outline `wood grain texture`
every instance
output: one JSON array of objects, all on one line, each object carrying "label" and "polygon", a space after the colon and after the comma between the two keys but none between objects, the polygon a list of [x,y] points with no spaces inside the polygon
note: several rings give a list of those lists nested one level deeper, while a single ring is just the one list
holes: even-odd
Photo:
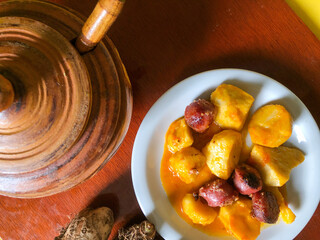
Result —
[{"label": "wood grain texture", "polygon": [[[58,234],[60,228],[66,225],[72,217],[85,207],[106,205],[115,211],[115,225],[110,239],[115,236],[117,230],[122,226],[142,219],[143,215],[136,200],[132,185],[130,168],[131,156],[134,139],[141,121],[154,102],[167,90],[175,84],[187,77],[206,70],[229,67],[248,69],[270,76],[286,86],[296,94],[306,105],[320,126],[320,42],[282,0],[227,0],[223,1],[195,0],[186,1],[176,0],[151,1],[147,0],[131,0],[126,2],[122,12],[111,28],[108,34],[116,46],[126,67],[132,83],[134,103],[133,115],[127,136],[116,154],[102,170],[86,182],[66,192],[45,198],[26,200],[0,197],[0,236],[4,239],[12,240],[21,239],[31,240],[36,239],[51,239]],[[320,208],[318,208],[310,222],[296,238],[297,240],[316,239],[320,237]],[[55,0],[54,2],[68,6],[88,16],[97,1]]]},{"label": "wood grain texture", "polygon": [[89,178],[108,161],[115,152],[124,137],[130,122],[132,107],[132,101],[131,86],[117,53],[111,41],[107,38],[92,51],[82,56],[75,49],[70,42],[78,35],[84,22],[70,10],[49,2],[32,0],[0,2],[0,73],[10,79],[17,93],[16,100],[9,109],[1,113],[0,130],[0,194],[13,197],[41,197],[64,191]]},{"label": "wood grain texture", "polygon": [[14,90],[12,85],[10,81],[2,75],[0,75],[0,112],[10,107],[13,102],[14,98]]},{"label": "wood grain texture", "polygon": [[124,0],[100,0],[96,5],[93,11],[90,15],[82,28],[81,35],[77,38],[75,46],[81,54],[89,51],[96,46],[99,41],[103,38],[108,30],[116,19],[120,13],[124,4]]}]

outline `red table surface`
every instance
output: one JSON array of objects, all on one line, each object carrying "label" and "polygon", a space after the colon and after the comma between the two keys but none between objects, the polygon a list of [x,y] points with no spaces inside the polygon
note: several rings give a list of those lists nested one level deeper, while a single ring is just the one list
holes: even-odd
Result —
[{"label": "red table surface", "polygon": [[[283,0],[226,0],[222,1],[202,0],[164,0],[160,1],[140,0],[127,0],[121,14],[109,31],[108,35],[118,49],[131,81],[133,90],[133,115],[127,135],[117,153],[103,169],[90,179],[68,191],[51,196],[37,199],[17,199],[6,197],[0,197],[0,236],[3,240],[32,239],[52,239],[59,234],[59,230],[67,224],[79,211],[88,206],[110,206],[114,211],[116,220],[110,239],[115,236],[119,228],[128,224],[138,222],[144,218],[134,194],[131,177],[131,156],[134,140],[140,124],[148,110],[163,93],[175,84],[192,75],[203,71],[220,68],[238,68],[252,70],[267,75],[283,84],[296,94],[305,103],[319,126],[320,120],[320,42]],[[320,210],[319,206],[310,221],[295,239],[320,239]],[[72,8],[87,17],[98,1],[89,0],[54,0],[53,2]]]}]

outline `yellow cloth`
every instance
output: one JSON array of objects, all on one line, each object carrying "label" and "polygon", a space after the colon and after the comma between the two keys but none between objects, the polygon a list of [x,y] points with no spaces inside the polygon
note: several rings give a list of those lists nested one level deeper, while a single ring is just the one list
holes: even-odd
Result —
[{"label": "yellow cloth", "polygon": [[288,4],[296,13],[310,29],[320,40],[320,0],[285,0]]}]

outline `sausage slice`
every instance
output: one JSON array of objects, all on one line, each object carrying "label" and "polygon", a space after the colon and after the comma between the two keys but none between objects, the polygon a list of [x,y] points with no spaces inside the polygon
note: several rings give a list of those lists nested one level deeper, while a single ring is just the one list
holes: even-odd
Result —
[{"label": "sausage slice", "polygon": [[225,180],[221,179],[217,179],[207,184],[199,189],[199,196],[200,196],[205,199],[210,207],[220,207],[228,205],[231,205],[234,201],[238,200],[238,192]]},{"label": "sausage slice", "polygon": [[184,116],[185,120],[189,127],[193,129],[195,131],[200,133],[203,132],[208,129],[211,123],[213,122],[214,118],[214,109],[215,109],[214,105],[210,102],[204,99],[199,99],[194,101],[186,107]]},{"label": "sausage slice", "polygon": [[252,204],[253,210],[252,214],[255,218],[261,222],[272,224],[277,222],[279,215],[280,212],[276,197],[275,196],[272,192],[265,191],[261,191],[256,193],[252,194]]},{"label": "sausage slice", "polygon": [[233,174],[233,180],[234,186],[239,192],[240,193],[244,195],[249,195],[256,192],[260,191],[262,188],[262,182],[261,177],[258,171],[254,168],[246,164],[243,164],[236,168]]}]

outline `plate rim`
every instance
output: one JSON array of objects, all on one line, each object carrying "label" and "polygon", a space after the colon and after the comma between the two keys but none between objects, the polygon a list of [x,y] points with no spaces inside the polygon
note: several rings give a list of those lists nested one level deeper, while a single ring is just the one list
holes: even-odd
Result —
[{"label": "plate rim", "polygon": [[[237,75],[238,73],[242,74],[246,74],[258,76],[263,79],[258,81],[269,81],[280,86],[297,100],[301,106],[306,112],[308,117],[311,117],[311,121],[313,125],[316,129],[318,133],[316,137],[320,143],[320,134],[319,127],[316,122],[308,108],[305,105],[293,92],[281,83],[263,74],[248,70],[243,69],[231,68],[222,68],[220,69],[215,69],[202,72],[191,76],[179,82],[170,88],[163,94],[157,100],[151,107],[148,111],[140,125],[137,133],[135,139],[132,152],[131,165],[131,172],[134,191],[138,202],[141,209],[145,216],[150,220],[142,198],[137,186],[137,180],[136,165],[138,160],[136,160],[139,153],[137,150],[138,141],[141,137],[142,128],[146,128],[146,124],[159,105],[169,96],[178,89],[186,85],[200,77],[200,78],[204,78],[208,74],[216,74],[220,73],[222,74],[227,72],[227,75],[231,73]],[[293,238],[299,234],[310,220],[316,210],[320,200],[320,191],[318,189],[316,199],[312,202],[314,203],[310,211],[309,207],[309,214],[302,223],[297,231],[290,233],[290,238]],[[172,230],[169,225],[169,231],[173,230],[172,234],[176,234],[173,228]],[[156,227],[161,236],[162,230]],[[153,130],[149,128],[144,129],[144,133],[147,130]],[[221,84],[222,83],[217,83],[216,87]],[[168,231],[168,226],[164,228]],[[225,82],[227,78],[226,79],[221,82]],[[318,182],[320,183],[320,179]]]}]

